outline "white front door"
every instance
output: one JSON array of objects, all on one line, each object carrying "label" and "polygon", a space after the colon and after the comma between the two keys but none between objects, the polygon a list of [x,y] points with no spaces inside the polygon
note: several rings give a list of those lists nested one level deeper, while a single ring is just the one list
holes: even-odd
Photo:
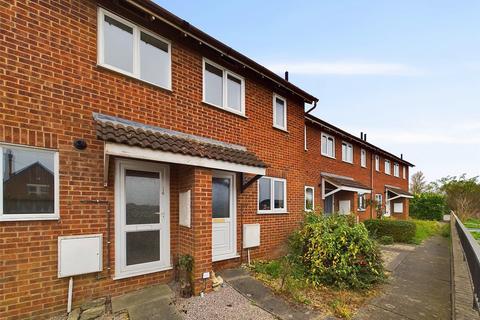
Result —
[{"label": "white front door", "polygon": [[391,202],[388,200],[386,200],[385,209],[385,216],[388,217],[391,215]]},{"label": "white front door", "polygon": [[116,165],[116,202],[115,215],[116,239],[115,243],[116,251],[115,277],[120,278],[160,271],[170,268],[170,237],[169,222],[170,218],[169,205],[169,168],[165,165],[153,163],[128,160],[117,160]]},{"label": "white front door", "polygon": [[215,261],[229,259],[237,256],[236,247],[236,192],[235,173],[214,172],[212,179],[212,260]]},{"label": "white front door", "polygon": [[342,214],[350,214],[351,212],[351,201],[349,200],[340,200],[339,203],[339,213]]}]

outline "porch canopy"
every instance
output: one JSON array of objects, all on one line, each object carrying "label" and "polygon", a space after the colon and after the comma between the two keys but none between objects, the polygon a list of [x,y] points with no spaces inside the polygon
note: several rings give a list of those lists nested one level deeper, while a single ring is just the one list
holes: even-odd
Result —
[{"label": "porch canopy", "polygon": [[95,113],[93,115],[95,123],[97,139],[105,141],[104,156],[104,184],[108,185],[108,171],[109,157],[114,156],[180,164],[251,174],[258,176],[265,175],[266,164],[255,154],[247,150],[246,147],[158,127],[143,124],[116,117]]},{"label": "porch canopy", "polygon": [[[386,201],[389,201],[394,200],[400,198],[413,198],[413,194],[407,191],[405,191],[397,187],[389,186],[387,184],[386,189]],[[392,195],[391,197],[389,196]]]},{"label": "porch canopy", "polygon": [[366,186],[350,177],[343,177],[325,173],[322,173],[322,198],[324,199],[340,191],[345,191],[356,192],[360,194],[371,193],[371,189],[367,186]]}]

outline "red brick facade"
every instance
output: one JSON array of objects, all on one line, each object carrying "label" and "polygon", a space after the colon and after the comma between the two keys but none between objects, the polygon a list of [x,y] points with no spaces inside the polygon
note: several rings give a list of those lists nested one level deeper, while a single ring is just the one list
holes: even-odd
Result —
[{"label": "red brick facade", "polygon": [[[57,278],[57,237],[66,235],[106,233],[109,222],[113,230],[115,210],[108,215],[106,204],[86,204],[84,200],[106,200],[113,210],[115,199],[114,159],[110,159],[109,184],[105,188],[103,179],[104,142],[96,139],[92,113],[97,112],[137,122],[245,146],[268,164],[266,175],[287,179],[287,214],[257,214],[257,183],[240,193],[237,187],[237,248],[240,258],[211,264],[212,246],[211,199],[212,169],[175,164],[170,165],[170,239],[172,262],[179,254],[190,253],[195,257],[195,293],[202,289],[201,273],[246,261],[245,252],[242,248],[242,224],[261,223],[261,247],[251,250],[252,258],[280,256],[286,238],[302,219],[305,185],[315,186],[315,200],[319,199],[320,172],[329,171],[355,178],[370,186],[371,152],[368,153],[368,169],[359,169],[359,150],[355,148],[354,166],[321,157],[319,151],[319,134],[307,129],[309,152],[304,151],[304,100],[284,89],[278,89],[252,77],[239,66],[228,64],[198,43],[188,42],[162,23],[140,18],[114,2],[100,0],[108,9],[171,40],[172,70],[172,91],[166,90],[106,69],[97,65],[97,2],[76,0],[50,1],[37,0],[26,3],[18,1],[2,1],[0,48],[0,84],[1,100],[0,123],[0,142],[53,149],[59,152],[60,194],[60,219],[48,221],[0,221],[0,319],[42,318],[65,311],[68,283],[68,278]],[[74,304],[100,296],[120,294],[147,286],[173,280],[173,270],[153,273],[113,281],[115,261],[115,237],[112,229],[109,255],[104,241],[104,267],[101,275],[91,274],[74,277]],[[245,77],[245,116],[240,116],[202,103],[202,60],[204,56]],[[275,92],[287,98],[288,133],[272,127],[272,96]],[[192,189],[192,229],[179,226],[178,193]],[[408,181],[374,172],[374,192],[384,192],[384,185],[389,183],[408,190]],[[87,141],[87,149],[79,151],[72,144],[78,137]],[[112,268],[108,273],[107,260]]]}]

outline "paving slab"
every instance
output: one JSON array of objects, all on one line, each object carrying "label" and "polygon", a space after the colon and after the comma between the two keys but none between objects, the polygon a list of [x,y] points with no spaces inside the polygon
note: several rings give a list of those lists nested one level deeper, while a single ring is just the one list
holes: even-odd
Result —
[{"label": "paving slab", "polygon": [[127,310],[130,318],[130,320],[173,320],[182,319],[181,317],[172,303],[174,295],[173,291],[166,285],[158,285],[126,294],[124,295],[112,298],[112,310],[114,314],[123,310]]},{"label": "paving slab", "polygon": [[450,319],[451,315],[450,256],[450,251],[448,239],[441,237],[432,237],[422,245],[416,247],[407,254],[393,272],[391,278],[386,286],[383,294],[370,300],[367,305],[361,308],[354,318],[360,320],[375,319]]},{"label": "paving slab", "polygon": [[277,295],[269,288],[259,281],[250,276],[246,270],[239,268],[222,271],[221,273],[220,273],[223,279],[227,282],[234,288],[245,296],[258,306],[279,318],[286,320],[295,319],[302,320],[319,319],[323,317],[323,315],[312,309],[299,305],[294,305],[290,303],[282,297]]}]

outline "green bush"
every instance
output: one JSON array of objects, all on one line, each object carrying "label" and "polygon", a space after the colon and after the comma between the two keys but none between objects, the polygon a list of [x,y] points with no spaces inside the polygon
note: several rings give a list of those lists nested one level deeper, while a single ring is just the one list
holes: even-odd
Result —
[{"label": "green bush", "polygon": [[410,216],[417,219],[426,220],[435,220],[439,221],[443,219],[444,214],[448,213],[448,210],[446,202],[445,197],[442,195],[434,193],[422,193],[414,196],[414,198],[410,200],[409,211]]},{"label": "green bush", "polygon": [[389,245],[394,243],[394,241],[393,237],[388,235],[383,235],[385,236],[380,237],[378,240],[379,243],[385,245]]},{"label": "green bush", "polygon": [[377,219],[363,221],[365,226],[371,236],[372,237],[378,239],[384,236],[391,236],[395,242],[399,242],[410,243],[412,242],[416,232],[416,224],[410,221],[396,220],[387,219],[383,220]]},{"label": "green bush", "polygon": [[369,238],[368,232],[363,224],[356,224],[352,217],[342,216],[320,217],[314,213],[308,214],[302,227],[291,238],[291,257],[297,257],[298,263],[302,265],[307,281],[315,285],[323,284],[341,288],[365,289],[385,278],[380,251],[376,242]]}]

